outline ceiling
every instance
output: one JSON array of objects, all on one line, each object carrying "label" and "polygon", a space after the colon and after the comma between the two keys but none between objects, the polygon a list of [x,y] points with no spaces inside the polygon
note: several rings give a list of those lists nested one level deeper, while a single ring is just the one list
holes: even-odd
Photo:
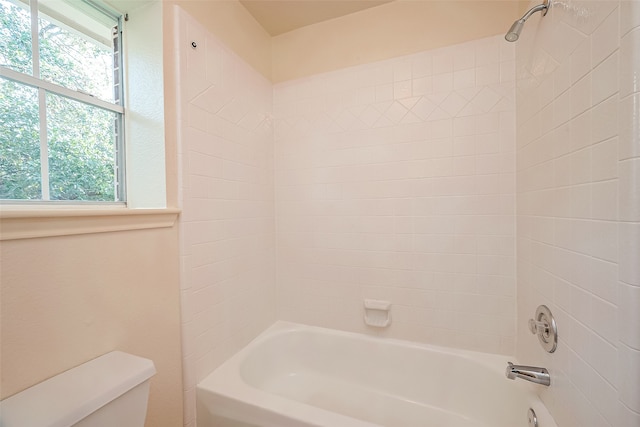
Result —
[{"label": "ceiling", "polygon": [[394,0],[240,0],[241,3],[270,35],[274,36],[309,25],[346,15],[393,1]]}]

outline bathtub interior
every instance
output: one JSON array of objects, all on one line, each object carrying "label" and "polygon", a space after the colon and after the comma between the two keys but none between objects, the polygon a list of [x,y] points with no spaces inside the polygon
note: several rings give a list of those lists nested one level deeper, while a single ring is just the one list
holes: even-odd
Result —
[{"label": "bathtub interior", "polygon": [[[213,404],[221,410],[206,414],[199,410],[199,417],[217,417],[212,426],[248,427],[268,425],[264,413],[252,420],[246,416],[238,417],[237,413],[248,412],[241,407],[251,399],[259,402],[269,400],[291,407],[296,405],[342,416],[350,420],[359,420],[363,426],[423,426],[426,419],[434,426],[469,427],[505,427],[526,426],[526,411],[531,406],[547,415],[531,384],[511,381],[504,377],[505,357],[376,338],[320,328],[279,322],[220,368],[216,379],[207,379],[199,389],[199,408]],[[245,391],[241,393],[225,393],[235,388],[227,386],[235,375]],[[275,425],[284,426],[285,421],[272,414],[268,406],[262,405],[261,410],[269,412]],[[556,423],[548,422],[541,427],[554,427]],[[292,426],[317,425],[293,423]],[[230,415],[225,421],[223,414]]]},{"label": "bathtub interior", "polygon": [[[485,355],[478,354],[475,360],[470,355],[456,354],[438,349],[406,345],[361,337],[356,338],[323,331],[298,330],[282,333],[263,343],[243,361],[240,367],[240,375],[246,383],[261,390],[317,407],[377,424],[395,426],[415,419],[415,425],[420,425],[420,420],[429,419],[437,425],[471,426],[512,425],[522,414],[500,408],[505,399],[512,401],[523,393],[512,394],[513,388],[519,386],[499,375]],[[501,358],[490,358],[497,364],[507,365]],[[481,392],[483,388],[492,391],[488,393]],[[524,406],[522,402],[517,402],[516,407]]]}]

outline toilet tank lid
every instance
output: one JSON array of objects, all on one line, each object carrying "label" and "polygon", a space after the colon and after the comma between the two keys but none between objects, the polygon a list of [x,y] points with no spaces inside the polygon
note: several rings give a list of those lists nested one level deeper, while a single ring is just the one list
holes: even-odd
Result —
[{"label": "toilet tank lid", "polygon": [[5,427],[66,427],[71,426],[95,411],[153,376],[156,372],[153,361],[119,351],[113,351],[53,377],[27,389],[0,402],[0,426]]}]

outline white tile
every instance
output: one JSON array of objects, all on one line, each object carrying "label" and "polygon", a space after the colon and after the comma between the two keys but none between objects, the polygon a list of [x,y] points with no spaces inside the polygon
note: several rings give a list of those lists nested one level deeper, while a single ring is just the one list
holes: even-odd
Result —
[{"label": "white tile", "polygon": [[[206,76],[206,53],[205,49],[189,49],[186,53],[186,71],[190,77],[186,86],[186,91],[187,99],[191,100],[209,86]],[[193,40],[201,40],[204,44],[204,29],[199,25],[194,25],[189,28],[187,37]]]},{"label": "white tile", "polygon": [[416,96],[431,94],[432,90],[432,80],[431,76],[425,76],[423,77],[414,78],[412,84],[413,94]]},{"label": "white tile", "polygon": [[599,320],[612,324],[613,334],[608,341],[601,338],[601,336],[591,333],[589,335],[589,347],[586,353],[580,353],[586,357],[593,368],[605,379],[612,384],[617,383],[619,370],[617,364],[612,362],[616,360],[618,356],[617,345],[610,344],[612,339],[614,342],[617,336],[615,320],[615,308],[609,314],[613,314],[613,319],[605,319],[601,315]]},{"label": "white tile", "polygon": [[[605,1],[601,2],[585,2],[581,3],[582,8],[581,10],[582,14],[578,13],[570,13],[565,15],[565,19],[572,26],[585,34],[593,35],[593,33],[611,13],[616,12],[617,14],[618,1]],[[584,20],[584,14],[588,14],[588,18]]]},{"label": "white tile", "polygon": [[467,44],[454,49],[453,66],[455,71],[470,69],[474,68],[476,64],[475,61],[475,49]]},{"label": "white tile", "polygon": [[[595,105],[605,100],[617,92],[619,86],[618,63],[618,54],[614,53],[594,69],[591,80],[592,103]],[[620,55],[624,55],[623,51]]]},{"label": "white tile", "polygon": [[444,50],[441,50],[434,53],[432,59],[432,70],[434,75],[453,72],[453,55],[449,52],[444,52]]},{"label": "white tile", "polygon": [[620,134],[618,150],[619,160],[635,157],[640,157],[640,94],[636,94],[625,98],[619,104],[619,128]]},{"label": "white tile", "polygon": [[563,133],[564,129],[561,128],[558,132],[555,142],[556,150],[556,155],[561,154],[589,146],[592,142],[592,114],[590,110],[570,120],[568,125],[569,135]]},{"label": "white tile", "polygon": [[453,72],[446,73],[436,74],[431,77],[432,87],[433,92],[437,93],[442,92],[450,92],[453,88]]},{"label": "white tile", "polygon": [[[326,281],[346,280],[374,285],[411,283],[428,288],[442,288],[441,302],[452,309],[468,308],[470,313],[481,314],[467,292],[476,289],[477,270],[502,279],[514,279],[513,218],[507,215],[514,210],[514,152],[506,143],[514,144],[515,116],[513,110],[514,84],[498,84],[499,37],[480,41],[411,57],[411,93],[403,87],[410,72],[402,60],[390,61],[395,86],[389,86],[389,65],[370,66],[387,77],[373,80],[366,69],[358,70],[357,81],[377,84],[375,92],[358,90],[355,105],[350,92],[355,82],[339,70],[333,78],[345,93],[339,97],[326,96],[320,108],[310,104],[285,111],[286,119],[294,132],[305,123],[309,135],[278,141],[279,153],[295,152],[277,157],[279,167],[278,180],[295,181],[297,185],[280,185],[277,192],[280,236],[280,279],[296,281],[285,294],[299,290],[299,297],[291,298],[300,313],[289,313],[297,319],[340,326],[320,313],[328,304],[316,306],[311,295],[324,293]],[[477,336],[468,333],[469,322],[454,323],[423,313],[404,312],[398,316],[407,316],[431,329],[454,325],[456,344],[468,348],[478,348]],[[513,315],[514,303],[499,296],[503,292],[513,296],[513,281],[487,289],[495,298],[486,302],[509,318]],[[327,117],[349,131],[326,138],[312,130],[321,109],[331,110]],[[478,243],[473,235],[479,230],[498,235],[483,244],[482,251],[487,252],[480,262],[474,257]],[[513,348],[512,325],[493,337],[499,348]],[[397,209],[401,201],[410,202],[419,195],[421,217],[412,217],[413,207]],[[513,68],[514,46],[503,49],[504,70]],[[504,118],[512,121],[503,127],[500,114],[485,114],[504,99]],[[488,68],[478,88],[474,67],[477,62]],[[398,329],[396,337],[414,336],[418,326]],[[293,88],[291,106],[302,105],[295,99],[307,90]],[[450,119],[471,101],[475,101],[464,117]],[[326,196],[328,183],[332,186],[335,197],[328,201],[312,195]],[[423,309],[434,300],[407,299]],[[371,130],[354,126],[359,121],[364,127],[377,126],[384,119],[385,128]],[[481,45],[487,51],[481,56],[467,55]],[[315,245],[313,256],[307,253],[305,245]],[[427,122],[406,124],[407,118]],[[315,314],[305,317],[300,315],[306,310]],[[402,181],[413,176],[415,183]],[[460,295],[446,289],[451,285]],[[310,230],[318,230],[317,234],[309,236]],[[386,251],[382,255],[370,249]],[[454,86],[463,88],[452,93]],[[309,201],[323,202],[312,206]],[[377,232],[389,229],[394,233]]]},{"label": "white tile", "polygon": [[[500,38],[498,43],[500,52],[500,59],[499,57],[500,62],[515,60],[516,47],[515,43],[511,43],[504,40]],[[480,52],[480,50],[477,51]]]},{"label": "white tile", "polygon": [[572,184],[572,171],[571,167],[572,157],[571,155],[567,155],[559,158],[554,161],[554,168],[555,176],[554,183],[556,187],[560,187],[567,186]]},{"label": "white tile", "polygon": [[421,77],[428,76],[432,75],[432,57],[426,53],[422,53],[413,58],[412,65],[412,76],[414,80]]},{"label": "white tile", "polygon": [[599,182],[591,185],[592,205],[592,218],[600,220],[605,220],[614,221],[618,220],[618,208],[617,204],[618,198],[618,184],[614,179],[609,181]]},{"label": "white tile", "polygon": [[621,42],[620,51],[620,94],[621,98],[625,97],[633,93],[640,92],[640,28],[637,28],[624,36]]},{"label": "white tile", "polygon": [[591,185],[586,184],[570,187],[569,192],[571,198],[570,203],[570,216],[574,218],[586,219],[592,217],[592,210]]},{"label": "white tile", "polygon": [[562,93],[569,89],[572,83],[572,74],[571,61],[566,61],[561,64],[553,75],[554,93],[556,97]]},{"label": "white tile", "polygon": [[[613,262],[617,262],[620,255],[620,264],[627,255],[622,251],[619,255],[618,246],[618,236],[616,231],[617,225],[615,222],[607,221],[592,221],[591,225],[593,237],[593,255],[601,259]],[[622,240],[619,244],[623,245]]]},{"label": "white tile", "polygon": [[586,38],[570,56],[571,80],[572,84],[577,82],[593,69],[591,59],[591,38]]},{"label": "white tile", "polygon": [[621,282],[619,285],[619,309],[620,341],[626,345],[636,350],[640,350],[640,287],[628,285]]},{"label": "white tile", "polygon": [[634,93],[640,92],[640,53],[638,53],[640,42],[640,28],[637,28],[623,37],[620,48],[620,97],[624,97]]},{"label": "white tile", "polygon": [[489,112],[494,105],[501,99],[500,95],[491,89],[485,86],[472,101],[472,104],[476,106],[482,112]]},{"label": "white tile", "polygon": [[516,65],[515,61],[506,61],[500,63],[500,83],[506,83],[515,81],[516,77]]},{"label": "white tile", "polygon": [[615,305],[618,305],[618,271],[617,264],[600,260],[593,257],[590,261],[590,266],[589,270],[591,278],[591,283],[588,287],[589,290],[599,297]]},{"label": "white tile", "polygon": [[618,425],[618,394],[616,389],[612,385],[599,375],[596,374],[592,375],[592,382],[590,388],[592,395],[591,401],[593,405],[609,424],[609,426],[613,427]]},{"label": "white tile", "polygon": [[592,314],[593,310],[592,305],[592,299],[588,292],[585,291],[576,286],[571,287],[571,314],[580,322],[584,324],[591,324],[592,320]]},{"label": "white tile", "polygon": [[394,84],[394,99],[398,100],[401,99],[408,98],[412,96],[412,84],[411,80],[406,80],[402,81],[396,81]]},{"label": "white tile", "polygon": [[[538,105],[542,107],[546,106],[552,102],[554,98],[554,80],[550,78],[546,78],[548,79],[543,80],[540,85],[537,94],[539,100]],[[565,90],[569,87],[562,89],[563,92]]]},{"label": "white tile", "polygon": [[640,224],[636,223],[626,223],[622,222],[618,224],[619,240],[619,276],[621,281],[636,286],[640,286],[640,264],[637,259],[640,259],[640,245],[636,242],[640,242]]},{"label": "white tile", "polygon": [[[274,266],[264,260],[275,244],[268,236],[272,236],[272,204],[265,195],[272,191],[273,171],[270,154],[272,141],[271,132],[260,134],[256,129],[256,118],[270,115],[273,88],[262,77],[224,48],[219,48],[214,38],[207,36],[207,61],[196,74],[205,69],[208,82],[220,80],[220,84],[205,91],[187,106],[185,121],[195,127],[183,128],[184,172],[184,199],[181,221],[184,228],[181,246],[185,254],[181,264],[182,271],[183,307],[190,320],[183,327],[189,350],[184,362],[187,381],[192,383],[212,370],[219,363],[242,346],[248,335],[227,308],[236,288],[251,289],[250,295],[263,295],[276,289],[272,280]],[[252,308],[256,305],[256,298],[239,296],[232,304],[242,304]],[[259,325],[256,330],[268,326],[274,317],[256,315],[254,319]],[[276,302],[263,298],[265,308],[259,308],[251,312],[274,312]],[[220,327],[224,323],[230,333],[242,332],[243,339],[232,341],[225,338],[227,331]],[[194,407],[195,397],[185,393],[185,408]],[[295,95],[280,94],[277,98],[295,100]],[[188,28],[196,30],[200,28],[194,20]],[[242,257],[230,256],[235,253],[244,253]],[[222,175],[236,181],[222,180]],[[243,120],[249,115],[253,117],[249,120]]]},{"label": "white tile", "polygon": [[436,108],[438,106],[425,98],[421,98],[414,106],[411,110],[416,115],[423,120],[426,120]]},{"label": "white tile", "polygon": [[543,123],[547,124],[551,127],[557,127],[567,122],[571,119],[572,115],[572,107],[571,100],[570,91],[566,91],[559,96],[552,102],[550,115],[551,115],[550,119],[543,120]]},{"label": "white tile", "polygon": [[637,1],[630,0],[626,1],[620,1],[620,32],[621,36],[623,36],[633,29],[640,26],[640,5]]},{"label": "white tile", "polygon": [[623,402],[619,402],[617,410],[618,412],[618,422],[615,426],[624,427],[637,427],[640,423],[640,412],[635,412],[628,408]]},{"label": "white tile", "polygon": [[394,84],[384,84],[376,86],[375,91],[375,98],[377,102],[388,101],[394,99]]},{"label": "white tile", "polygon": [[572,381],[579,390],[584,390],[588,392],[589,389],[590,377],[593,373],[591,368],[581,356],[581,351],[576,351],[575,353],[571,352],[569,359],[569,375]]},{"label": "white tile", "polygon": [[[499,37],[492,37],[475,42],[475,64],[477,67],[493,63],[497,63],[500,62],[501,41]],[[506,57],[513,52],[512,46],[506,47],[504,53]]]},{"label": "white tile", "polygon": [[619,208],[620,220],[625,221],[640,222],[640,159],[636,158],[619,162],[619,172],[620,176],[618,181],[619,187]]},{"label": "white tile", "polygon": [[571,184],[583,184],[591,181],[591,151],[588,149],[583,149],[573,153],[568,156],[570,160],[571,180]]},{"label": "white tile", "polygon": [[599,181],[614,179],[618,177],[618,138],[612,138],[612,139],[596,144],[591,147],[591,179],[596,182]]},{"label": "white tile", "polygon": [[619,24],[618,25],[619,17],[616,9],[600,25],[593,34],[591,50],[592,54],[592,61],[593,65],[597,65],[614,52],[619,47],[620,41],[618,32]]},{"label": "white tile", "polygon": [[384,114],[391,122],[395,123],[399,123],[406,114],[408,110],[404,106],[398,102],[394,102]]},{"label": "white tile", "polygon": [[618,352],[618,362],[620,371],[625,375],[620,375],[619,392],[619,398],[628,408],[636,412],[640,412],[640,351],[629,348],[625,345],[621,345]]},{"label": "white tile", "polygon": [[469,69],[465,69],[454,71],[453,76],[453,89],[461,89],[475,86],[476,82],[475,69],[471,68]]},{"label": "white tile", "polygon": [[587,75],[573,85],[569,92],[570,92],[572,117],[576,117],[584,112],[592,106],[591,80],[591,76]]},{"label": "white tile", "polygon": [[[375,81],[376,85],[380,85],[389,84],[394,82],[394,76],[393,63],[390,61],[384,61],[374,65],[372,72],[375,74]],[[339,80],[340,79],[347,80],[347,85],[351,85],[354,83],[348,80],[349,78],[348,71],[334,72],[334,77]]]},{"label": "white tile", "polygon": [[440,107],[452,116],[454,116],[467,104],[467,100],[462,97],[453,91],[440,105]]},{"label": "white tile", "polygon": [[[548,41],[547,50],[555,62],[560,63],[566,60],[569,55],[576,50],[581,43],[587,38],[583,32],[561,21],[561,22],[555,24],[552,32],[544,32],[545,37]],[[551,60],[547,62],[545,72],[553,72],[555,65]],[[562,42],[556,42],[553,38],[553,36]]]},{"label": "white tile", "polygon": [[592,111],[592,142],[599,142],[616,136],[618,132],[618,102],[616,97],[614,96],[594,107]]},{"label": "white tile", "polygon": [[394,82],[397,82],[409,80],[412,78],[412,66],[411,61],[407,60],[403,60],[401,61],[394,61],[393,66],[393,76]]},{"label": "white tile", "polygon": [[[592,297],[592,305],[593,311],[592,322],[589,326],[601,337],[608,341],[610,344],[615,346],[617,342],[619,326],[623,322],[618,320],[618,307],[597,297]],[[611,381],[615,383],[615,378]]]}]

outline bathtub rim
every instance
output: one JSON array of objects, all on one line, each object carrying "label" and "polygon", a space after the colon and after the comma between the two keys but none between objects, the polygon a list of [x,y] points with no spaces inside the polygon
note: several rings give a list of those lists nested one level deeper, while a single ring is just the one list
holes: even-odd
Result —
[{"label": "bathtub rim", "polygon": [[[243,422],[252,422],[251,417],[240,408],[248,402],[266,417],[253,418],[253,422],[260,422],[262,427],[285,427],[296,425],[290,423],[301,422],[310,426],[383,427],[377,424],[327,410],[265,391],[246,383],[241,374],[241,366],[253,349],[275,337],[297,332],[306,332],[335,335],[368,342],[453,355],[468,360],[499,375],[503,375],[503,367],[507,367],[507,360],[517,363],[517,359],[512,356],[461,349],[360,333],[327,328],[277,320],[271,325],[197,384],[196,390],[198,406],[204,398],[223,409],[218,415],[232,418],[241,416]],[[537,412],[541,427],[558,427],[537,394],[535,385],[524,382],[514,382],[514,387],[531,398],[531,407]],[[310,422],[310,417],[319,423]]]}]

